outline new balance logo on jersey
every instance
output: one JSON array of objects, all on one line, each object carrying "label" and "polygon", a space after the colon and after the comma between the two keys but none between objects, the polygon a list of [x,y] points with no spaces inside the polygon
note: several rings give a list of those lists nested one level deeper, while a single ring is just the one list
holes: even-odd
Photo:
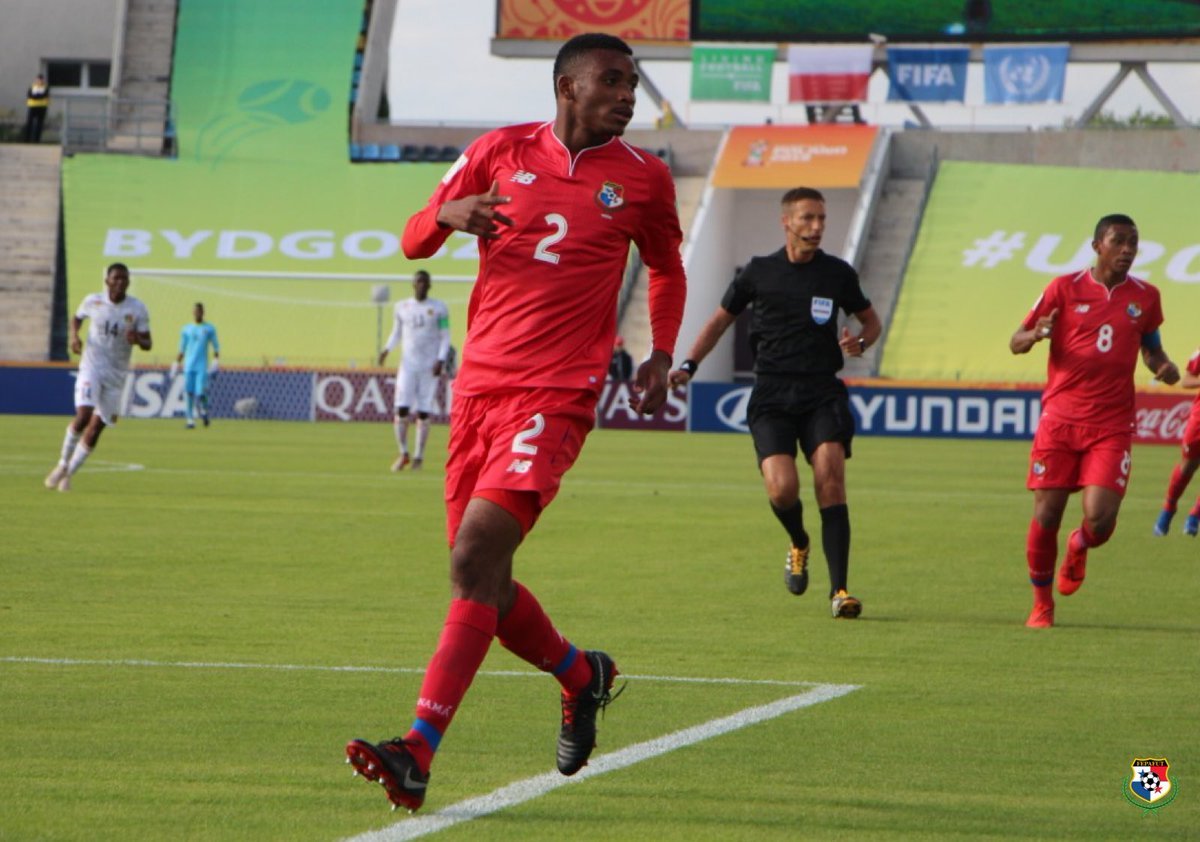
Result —
[{"label": "new balance logo on jersey", "polygon": [[533,184],[537,177],[537,175],[523,170],[518,170],[511,176],[510,181],[518,183],[527,186]]},{"label": "new balance logo on jersey", "polygon": [[1084,313],[1088,312],[1090,308],[1089,304],[1083,303],[1085,304],[1078,304],[1075,309],[1075,312],[1080,313]]},{"label": "new balance logo on jersey", "polygon": [[506,472],[522,474],[528,473],[532,467],[532,461],[530,460],[515,459],[506,470]]}]

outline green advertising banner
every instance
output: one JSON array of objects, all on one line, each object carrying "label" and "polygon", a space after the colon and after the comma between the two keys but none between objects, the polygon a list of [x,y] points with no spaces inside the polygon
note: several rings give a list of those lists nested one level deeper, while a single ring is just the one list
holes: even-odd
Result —
[{"label": "green advertising banner", "polygon": [[[80,155],[63,162],[70,311],[84,296],[100,287],[105,265],[121,261],[132,267],[131,293],[148,303],[156,347],[141,360],[167,362],[174,358],[179,329],[190,318],[193,302],[202,301],[219,330],[226,362],[248,364],[363,366],[375,355],[379,309],[373,300],[376,286],[385,285],[389,302],[411,296],[411,276],[420,267],[433,276],[432,295],[450,304],[452,335],[460,348],[465,329],[466,302],[479,264],[475,238],[455,233],[435,258],[410,262],[400,252],[400,238],[407,216],[422,208],[449,164],[353,164],[335,161],[307,165],[228,160],[214,168],[207,163]],[[383,336],[390,330],[390,304],[385,306]]]},{"label": "green advertising banner", "polygon": [[122,261],[132,268],[131,293],[148,304],[156,346],[141,361],[167,363],[176,356],[179,330],[189,320],[193,302],[202,301],[220,332],[223,360],[232,364],[361,366],[371,364],[391,325],[391,302],[411,295],[411,274],[420,267],[433,275],[432,296],[448,302],[454,341],[461,345],[465,329],[466,302],[479,264],[475,238],[455,233],[434,258],[412,263],[401,254],[400,239],[407,218],[423,206],[450,164],[351,164],[348,159],[347,107],[363,0],[206,0],[181,4],[172,88],[177,124],[178,160],[150,159],[105,155],[77,155],[63,162],[69,309],[100,286],[105,265]]},{"label": "green advertising banner", "polygon": [[[1141,249],[1131,273],[1161,290],[1166,321],[1161,332],[1167,351],[1181,364],[1200,343],[1200,329],[1193,315],[1200,311],[1200,237],[1192,217],[1196,196],[1200,194],[1200,178],[1197,174],[947,162],[939,168],[886,337],[880,374],[895,379],[1010,383],[1044,382],[1046,361],[1043,347],[1016,357],[1008,349],[1008,341],[1047,284],[1058,275],[1092,266],[1091,240],[1096,221],[1110,213],[1126,213],[1138,223]],[[1150,384],[1151,373],[1139,368],[1138,384]]]},{"label": "green advertising banner", "polygon": [[766,102],[770,100],[773,64],[776,52],[774,47],[705,46],[695,45],[692,54],[691,99],[695,101],[757,101]]}]

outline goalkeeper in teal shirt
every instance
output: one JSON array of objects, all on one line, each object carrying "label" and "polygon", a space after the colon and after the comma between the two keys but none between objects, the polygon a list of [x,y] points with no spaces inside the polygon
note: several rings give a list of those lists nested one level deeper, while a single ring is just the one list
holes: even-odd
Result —
[{"label": "goalkeeper in teal shirt", "polygon": [[[182,328],[179,353],[170,373],[172,380],[182,362],[185,379],[186,403],[186,428],[195,429],[195,412],[198,405],[203,424],[207,427],[210,423],[208,389],[209,380],[219,369],[219,344],[215,326],[204,321],[204,304],[197,302],[194,308],[194,322]],[[208,348],[210,344],[214,352],[211,364],[208,359]]]}]

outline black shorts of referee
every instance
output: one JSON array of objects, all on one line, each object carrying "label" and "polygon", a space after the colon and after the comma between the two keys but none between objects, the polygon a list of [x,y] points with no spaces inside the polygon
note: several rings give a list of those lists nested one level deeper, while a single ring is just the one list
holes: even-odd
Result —
[{"label": "black shorts of referee", "polygon": [[847,460],[851,455],[851,444],[855,431],[855,422],[850,410],[848,391],[843,381],[835,375],[822,374],[796,376],[758,375],[746,411],[759,465],[769,456],[783,454],[796,458],[798,444],[809,465],[816,448],[825,442],[842,442]]}]

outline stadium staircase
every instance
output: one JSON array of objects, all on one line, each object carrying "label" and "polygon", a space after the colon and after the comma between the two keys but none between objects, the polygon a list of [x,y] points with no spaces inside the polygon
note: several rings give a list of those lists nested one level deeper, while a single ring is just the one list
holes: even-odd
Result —
[{"label": "stadium staircase", "polygon": [[885,327],[881,338],[861,357],[848,359],[842,373],[843,377],[860,378],[876,376],[879,370],[880,354],[887,340],[887,332],[911,249],[916,237],[930,184],[926,178],[905,177],[894,170],[888,176],[878,199],[867,239],[867,247],[857,268],[864,292]]},{"label": "stadium staircase", "polygon": [[30,362],[49,359],[60,207],[60,148],[52,145],[5,144],[0,147],[0,264],[0,360]]},{"label": "stadium staircase", "polygon": [[110,152],[145,151],[148,139],[161,138],[170,128],[169,97],[178,0],[126,0],[124,5],[122,38],[119,48],[119,79],[114,95],[113,123],[107,145]]},{"label": "stadium staircase", "polygon": [[[648,297],[648,271],[643,265],[627,306],[618,326],[618,333],[624,340],[627,349],[638,364],[649,355],[651,338]],[[690,235],[691,224],[698,209],[707,178],[700,176],[675,177],[677,206],[685,241]],[[676,347],[676,361],[681,361],[687,349],[682,347]],[[690,341],[681,336],[681,341]]]}]

